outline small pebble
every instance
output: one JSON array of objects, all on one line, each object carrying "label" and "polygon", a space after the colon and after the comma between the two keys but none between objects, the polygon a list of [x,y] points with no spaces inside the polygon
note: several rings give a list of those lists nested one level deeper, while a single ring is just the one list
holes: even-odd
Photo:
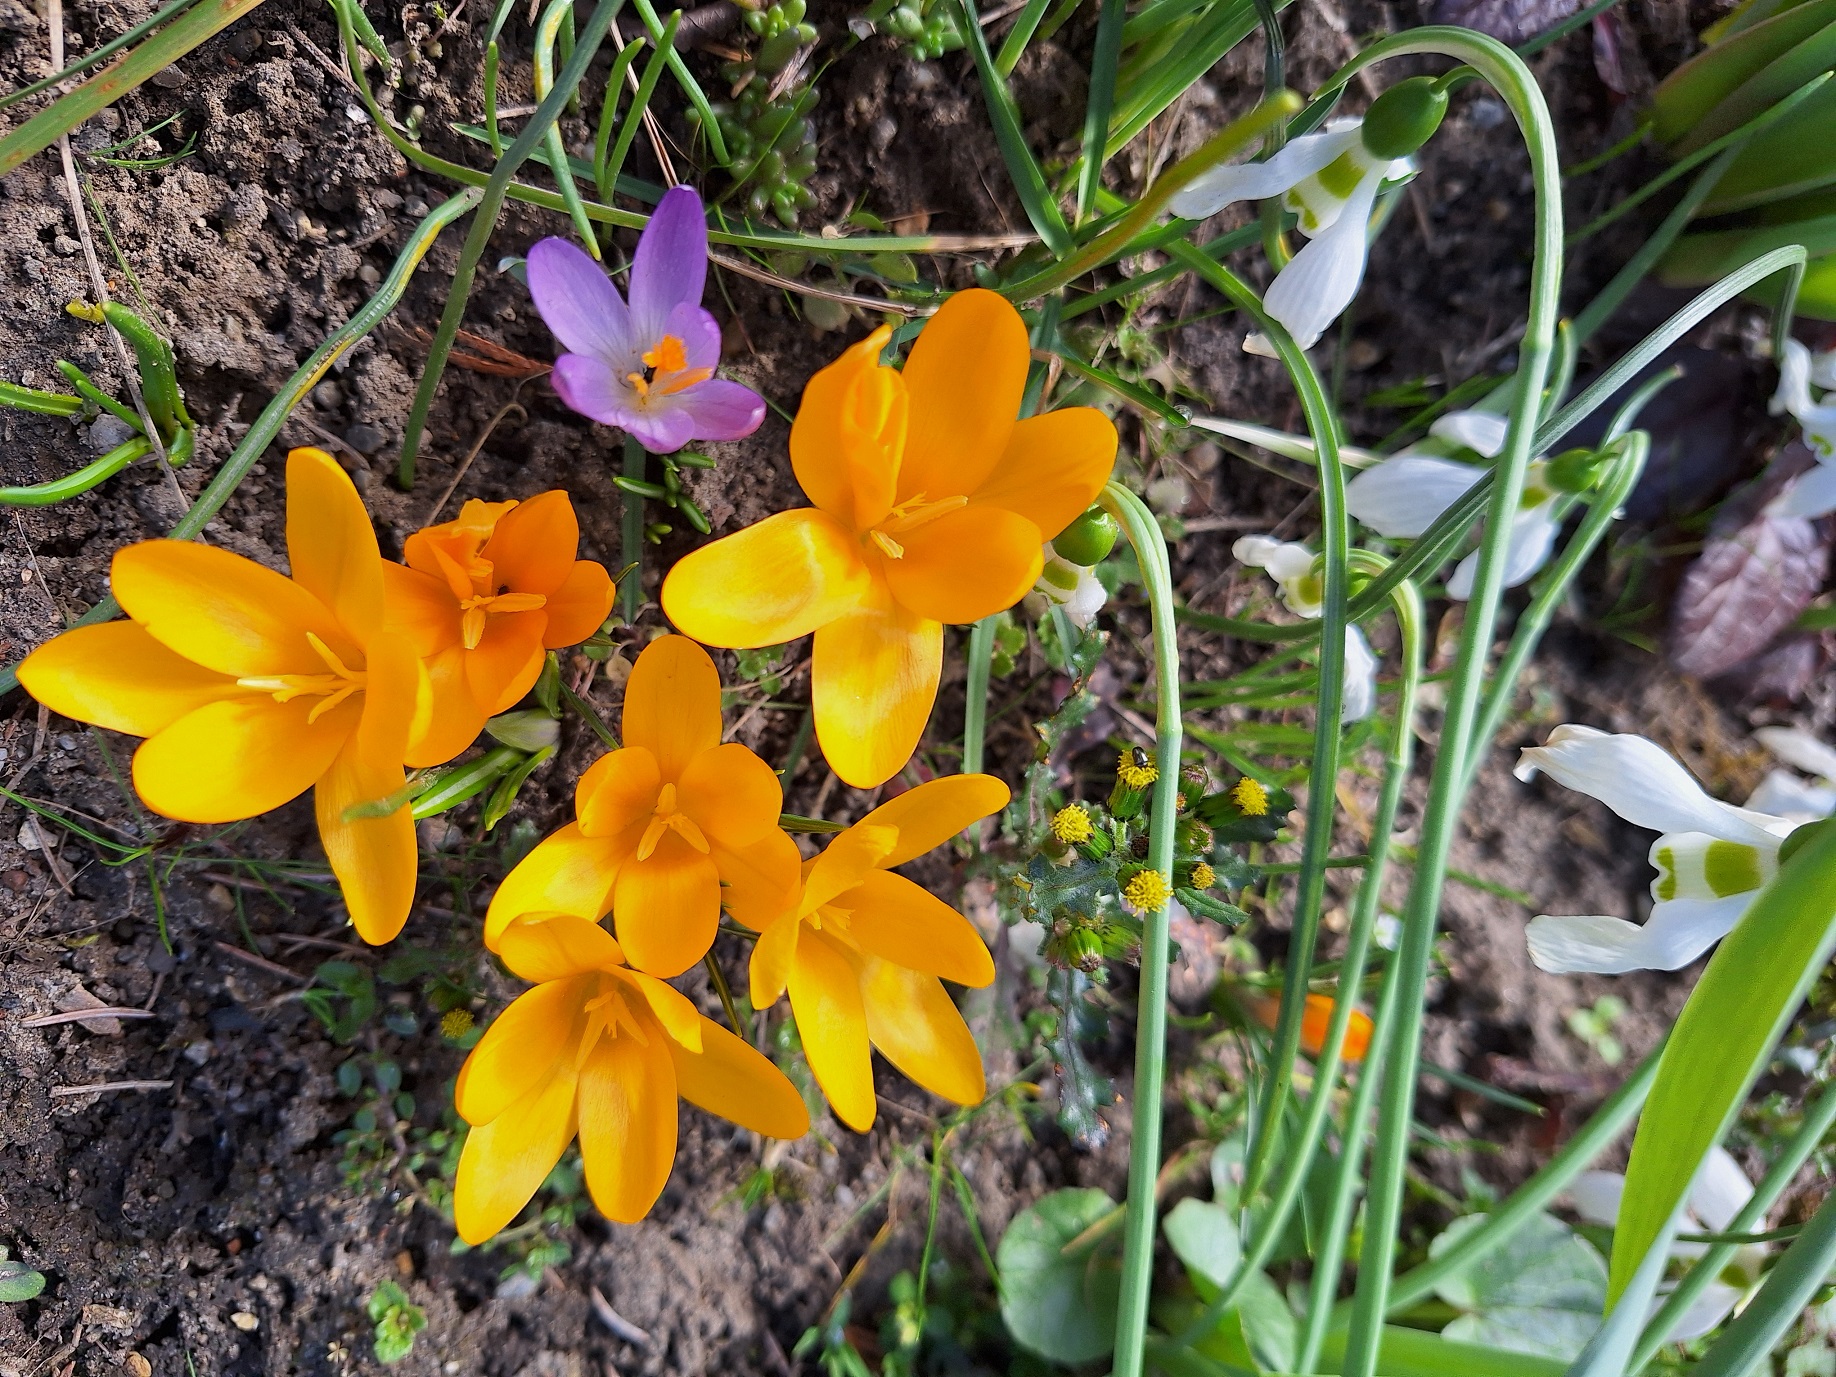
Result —
[{"label": "small pebble", "polygon": [[254,1332],[259,1326],[259,1320],[254,1314],[244,1311],[239,1311],[231,1314],[230,1319],[232,1324],[244,1332]]},{"label": "small pebble", "polygon": [[59,749],[66,752],[73,752],[77,747],[77,741],[73,736],[66,734],[61,734],[55,739]]},{"label": "small pebble", "polygon": [[165,68],[153,74],[150,80],[152,85],[165,89],[177,89],[185,84],[186,78],[184,73],[175,65]]},{"label": "small pebble", "polygon": [[320,384],[312,390],[311,397],[315,404],[324,410],[335,410],[341,406],[344,400],[342,390],[337,383],[328,381]]},{"label": "small pebble", "polygon": [[373,287],[380,283],[382,275],[376,267],[367,263],[360,266],[357,276],[365,285]]},{"label": "small pebble", "polygon": [[348,428],[344,433],[345,442],[361,453],[372,454],[382,449],[387,443],[387,437],[384,432],[375,426],[367,423],[357,423]]},{"label": "small pebble", "polygon": [[406,214],[412,217],[419,218],[426,216],[429,212],[429,207],[425,201],[418,197],[410,197],[405,202],[403,208]]},{"label": "small pebble", "polygon": [[81,245],[77,240],[65,235],[60,234],[54,237],[53,246],[54,252],[60,256],[67,257],[73,256],[80,251]]}]

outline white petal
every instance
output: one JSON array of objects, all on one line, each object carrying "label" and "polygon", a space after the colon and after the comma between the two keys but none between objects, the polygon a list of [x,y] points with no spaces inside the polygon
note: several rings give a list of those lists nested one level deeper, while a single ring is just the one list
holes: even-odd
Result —
[{"label": "white petal", "polygon": [[1810,734],[1796,728],[1764,727],[1753,732],[1757,741],[1781,760],[1819,778],[1836,781],[1836,750]]},{"label": "white petal", "polygon": [[1544,746],[1524,749],[1515,773],[1525,781],[1542,769],[1556,782],[1598,799],[1629,823],[1659,832],[1700,832],[1725,840],[1769,847],[1790,828],[1780,820],[1711,799],[1676,759],[1647,738],[1628,734],[1609,734],[1590,727],[1566,724],[1553,729]]},{"label": "white petal", "polygon": [[1243,352],[1255,356],[1274,359],[1280,357],[1279,352],[1265,334],[1258,331],[1247,334],[1242,348]]},{"label": "white petal", "polygon": [[1585,1221],[1609,1227],[1616,1225],[1626,1180],[1622,1173],[1608,1171],[1591,1171],[1583,1173],[1572,1182],[1567,1192],[1576,1211]]},{"label": "white petal", "polygon": [[1413,538],[1422,534],[1449,507],[1485,476],[1486,469],[1448,459],[1405,452],[1392,457],[1356,475],[1346,487],[1347,508],[1361,522],[1387,538]]},{"label": "white petal", "polygon": [[1825,391],[1836,389],[1836,351],[1823,351],[1811,356],[1809,371],[1809,381]]},{"label": "white petal", "polygon": [[1532,961],[1539,969],[1552,973],[1619,974],[1634,970],[1675,970],[1687,965],[1731,930],[1754,896],[1746,894],[1708,901],[1675,900],[1655,905],[1651,917],[1642,926],[1609,916],[1537,916],[1527,926],[1526,935]]},{"label": "white petal", "polygon": [[1679,1342],[1702,1337],[1714,1331],[1734,1309],[1743,1294],[1738,1290],[1718,1281],[1710,1283],[1677,1321],[1666,1337],[1666,1342]]},{"label": "white petal", "polygon": [[1241,199],[1262,199],[1278,195],[1300,181],[1330,165],[1349,148],[1356,146],[1360,137],[1355,121],[1349,128],[1339,127],[1293,139],[1265,162],[1223,165],[1208,170],[1173,196],[1169,206],[1173,216],[1195,220],[1207,218],[1226,205]]},{"label": "white petal", "polygon": [[[1504,586],[1509,588],[1521,585],[1546,563],[1560,525],[1552,518],[1548,504],[1526,511],[1520,511],[1513,521],[1507,545]],[[1448,597],[1462,601],[1470,598],[1479,563],[1479,551],[1474,551],[1462,560],[1447,585]]]},{"label": "white petal", "polygon": [[1508,417],[1494,413],[1475,410],[1463,410],[1449,413],[1436,420],[1430,427],[1430,434],[1438,438],[1467,447],[1487,458],[1495,458],[1503,449],[1508,429]]},{"label": "white petal", "polygon": [[1367,259],[1369,224],[1381,176],[1367,174],[1353,191],[1337,219],[1307,243],[1279,273],[1265,294],[1263,305],[1268,314],[1285,326],[1302,349],[1312,347],[1330,324],[1343,313],[1357,293]]},{"label": "white petal", "polygon": [[1285,543],[1266,536],[1256,535],[1246,535],[1236,540],[1232,547],[1232,555],[1238,562],[1251,567],[1266,569]]},{"label": "white petal", "polygon": [[1067,617],[1081,630],[1087,629],[1107,600],[1107,590],[1092,568],[1083,568],[1076,588],[1064,605]]},{"label": "white petal", "polygon": [[[1836,463],[1821,462],[1791,482],[1778,497],[1767,504],[1765,511],[1768,516],[1814,518],[1836,511]],[[1815,443],[1808,425],[1804,430],[1807,443]],[[1830,453],[1831,442],[1826,439],[1824,453]]]},{"label": "white petal", "polygon": [[[1193,416],[1189,422],[1192,427],[1240,440],[1291,459],[1310,464],[1317,463],[1317,450],[1311,437],[1295,435],[1273,428],[1223,417]],[[1384,457],[1372,451],[1352,446],[1340,446],[1340,456],[1346,465],[1355,469],[1363,469],[1379,462]]]},{"label": "white petal", "polygon": [[1745,808],[1794,821],[1813,821],[1836,813],[1836,790],[1805,782],[1801,777],[1784,770],[1775,769],[1769,772],[1746,802]]},{"label": "white petal", "polygon": [[1354,625],[1347,625],[1346,632],[1341,717],[1346,725],[1369,717],[1375,706],[1376,700],[1378,662],[1361,630]]},{"label": "white petal", "polygon": [[1704,1226],[1703,1232],[1725,1232],[1754,1193],[1753,1184],[1730,1153],[1718,1145],[1712,1148],[1702,1164],[1688,1194],[1689,1209]]},{"label": "white petal", "polygon": [[1810,352],[1807,347],[1795,339],[1786,339],[1783,357],[1779,361],[1780,376],[1778,385],[1769,403],[1769,413],[1776,415],[1786,411],[1797,417],[1813,407],[1808,385],[1812,368]]}]

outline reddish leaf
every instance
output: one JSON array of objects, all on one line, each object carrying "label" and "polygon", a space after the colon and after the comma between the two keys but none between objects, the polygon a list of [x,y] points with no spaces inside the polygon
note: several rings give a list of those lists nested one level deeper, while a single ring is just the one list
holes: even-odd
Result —
[{"label": "reddish leaf", "polygon": [[1679,590],[1673,617],[1671,657],[1682,672],[1709,678],[1726,672],[1766,649],[1821,591],[1828,568],[1830,541],[1818,522],[1804,518],[1767,516],[1763,510],[1733,532],[1713,535],[1687,573]]}]

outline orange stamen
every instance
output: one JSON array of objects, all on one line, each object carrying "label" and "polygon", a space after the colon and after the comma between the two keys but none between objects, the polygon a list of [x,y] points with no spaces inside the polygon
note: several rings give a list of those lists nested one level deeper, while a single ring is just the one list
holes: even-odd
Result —
[{"label": "orange stamen", "polygon": [[648,400],[654,390],[658,396],[673,395],[710,378],[713,370],[709,368],[689,368],[683,341],[678,336],[666,335],[656,345],[641,356],[646,368],[644,373],[632,372],[627,375],[627,380],[642,400]]}]

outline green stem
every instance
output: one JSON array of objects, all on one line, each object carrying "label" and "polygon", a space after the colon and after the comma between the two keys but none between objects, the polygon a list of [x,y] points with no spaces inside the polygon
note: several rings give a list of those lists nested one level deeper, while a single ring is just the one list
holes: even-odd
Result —
[{"label": "green stem", "polygon": [[[628,490],[621,490],[621,563],[624,570],[619,582],[620,615],[627,624],[634,623],[643,604],[643,566],[645,525],[643,498]],[[648,454],[641,442],[628,434],[624,441],[622,477],[636,483],[644,482]]]},{"label": "green stem", "polygon": [[1441,53],[1466,62],[1488,81],[1511,108],[1527,143],[1537,200],[1530,305],[1505,448],[1496,460],[1485,540],[1465,622],[1422,826],[1417,865],[1395,961],[1401,1012],[1389,1037],[1359,1276],[1344,1368],[1345,1377],[1374,1377],[1399,1231],[1418,1067],[1426,983],[1448,858],[1469,776],[1467,758],[1479,717],[1485,667],[1499,613],[1509,532],[1520,503],[1555,341],[1563,258],[1560,172],[1553,126],[1540,90],[1522,60],[1497,40],[1469,31],[1431,26],[1377,44],[1357,59],[1354,66],[1405,53]]},{"label": "green stem", "polygon": [[[1141,954],[1132,1128],[1122,1271],[1113,1377],[1140,1377],[1143,1363],[1155,1235],[1155,1187],[1160,1158],[1170,944],[1166,906],[1145,915]],[[1180,669],[1173,612],[1174,595],[1164,536],[1150,511],[1133,492],[1112,480],[1099,499],[1126,532],[1134,548],[1151,608],[1157,685],[1157,780],[1153,796],[1149,863],[1171,887],[1182,736],[1179,694]]]},{"label": "green stem", "polygon": [[[609,149],[604,149],[596,170],[596,184],[603,199],[610,203],[620,173],[664,69],[664,54],[659,50],[646,65],[616,141]],[[643,40],[636,40],[620,53],[614,64],[614,77],[622,83],[626,71],[643,46]],[[600,129],[601,145],[609,132],[610,108],[618,88],[609,84],[607,98],[609,108]],[[681,11],[672,13],[663,41],[672,46]]]},{"label": "green stem", "polygon": [[[596,231],[586,214],[578,186],[575,182],[558,122],[549,125],[543,137],[549,165],[578,236],[595,261],[601,257]],[[534,92],[538,101],[545,99],[553,85],[555,47],[564,23],[572,20],[574,0],[551,0],[536,29],[532,53]]]},{"label": "green stem", "polygon": [[84,404],[82,397],[46,392],[6,382],[0,380],[0,406],[39,414],[68,417],[82,415]]},{"label": "green stem", "polygon": [[1809,1302],[1826,1283],[1836,1259],[1836,1192],[1827,1194],[1803,1232],[1774,1265],[1759,1292],[1691,1371],[1692,1377],[1746,1377],[1768,1365],[1768,1354],[1803,1315]]},{"label": "green stem", "polygon": [[673,44],[664,39],[665,29],[650,0],[632,0],[652,42],[662,56],[697,115],[715,161],[721,168],[726,168],[731,160],[717,119],[706,97]]},{"label": "green stem", "polygon": [[1086,103],[1083,163],[1078,181],[1077,220],[1081,222],[1091,214],[1100,184],[1111,111],[1113,107],[1126,7],[1123,0],[1101,0]]},{"label": "green stem", "polygon": [[964,774],[980,773],[983,769],[987,699],[993,649],[999,614],[979,620],[972,628],[968,646],[965,688],[966,692],[962,768]]},{"label": "green stem", "polygon": [[749,1043],[753,1040],[750,1020],[741,1017],[733,994],[724,972],[714,952],[711,948],[704,956],[704,965],[731,1027],[736,1035]]},{"label": "green stem", "polygon": [[84,467],[60,478],[37,484],[0,487],[0,506],[44,506],[53,505],[89,491],[151,452],[150,443],[142,436],[136,435]]}]

